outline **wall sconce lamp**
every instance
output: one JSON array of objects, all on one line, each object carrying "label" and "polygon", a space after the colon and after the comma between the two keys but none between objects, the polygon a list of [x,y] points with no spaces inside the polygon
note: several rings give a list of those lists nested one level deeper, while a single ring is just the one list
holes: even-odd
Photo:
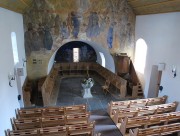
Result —
[{"label": "wall sconce lamp", "polygon": [[23,67],[24,67],[24,63],[28,62],[27,61],[26,59],[22,59],[23,63]]},{"label": "wall sconce lamp", "polygon": [[173,65],[172,71],[173,75],[173,79],[174,78],[177,76],[176,71],[177,71],[176,66]]},{"label": "wall sconce lamp", "polygon": [[12,80],[15,80],[15,75],[11,73],[9,73],[8,76],[9,82],[9,86],[12,87],[13,87],[11,83]]}]

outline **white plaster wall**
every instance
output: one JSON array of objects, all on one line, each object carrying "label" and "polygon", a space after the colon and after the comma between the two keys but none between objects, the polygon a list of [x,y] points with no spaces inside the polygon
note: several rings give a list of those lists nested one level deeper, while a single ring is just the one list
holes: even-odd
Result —
[{"label": "white plaster wall", "polygon": [[[180,56],[180,12],[177,12],[173,13],[158,14],[150,15],[136,16],[135,36],[136,41],[140,38],[144,39],[147,44],[148,48],[147,51],[147,55],[146,66],[144,76],[140,79],[145,81],[144,88],[145,95],[147,98],[149,83],[152,65],[157,65],[162,62],[167,64],[166,65],[165,69],[162,74],[161,84],[164,88],[162,92],[159,93],[159,96],[166,95],[168,95],[168,102],[171,102],[176,101],[180,102],[180,60],[179,62]],[[177,68],[177,77],[173,79],[172,68],[174,64]],[[177,109],[178,110],[180,110],[180,103]]]},{"label": "white plaster wall", "polygon": [[[9,86],[8,75],[9,72],[13,72],[14,68],[18,67],[22,67],[22,58],[25,58],[24,47],[24,39],[23,24],[23,20],[22,15],[2,8],[0,8],[0,48],[1,46],[0,53],[0,64],[1,62],[0,69],[0,102],[1,106],[0,115],[0,136],[4,136],[4,130],[7,129],[11,129],[10,119],[11,117],[15,117],[15,108],[18,108],[23,105],[22,101],[18,101],[17,96],[19,94],[21,94],[21,88],[23,83],[26,76],[26,70],[24,70],[24,75],[23,77],[15,76],[17,77],[15,81],[12,81],[12,87]],[[16,34],[19,57],[20,62],[15,66],[14,65],[14,64],[11,41],[11,32],[15,32]]]}]

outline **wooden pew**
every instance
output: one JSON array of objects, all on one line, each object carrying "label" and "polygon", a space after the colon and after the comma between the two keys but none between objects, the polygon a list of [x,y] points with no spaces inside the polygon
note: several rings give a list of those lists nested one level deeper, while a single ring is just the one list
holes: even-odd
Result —
[{"label": "wooden pew", "polygon": [[41,119],[39,118],[30,118],[18,119],[12,118],[14,119],[11,119],[12,128],[15,130],[21,130],[28,129],[37,128],[41,128]]},{"label": "wooden pew", "polygon": [[12,131],[8,129],[9,130],[5,131],[5,136],[39,136],[38,133],[38,129],[34,129],[20,130],[15,130],[17,131],[13,130]]},{"label": "wooden pew", "polygon": [[66,125],[81,124],[87,124],[89,121],[90,113],[88,112],[84,113],[78,113],[66,115],[47,116],[34,118],[26,118],[14,119],[16,118],[11,119],[11,122],[13,130],[21,130],[25,129],[42,128],[47,127],[62,126]]},{"label": "wooden pew", "polygon": [[120,130],[123,135],[125,135],[127,128],[142,127],[147,128],[149,126],[161,124],[168,124],[172,122],[176,122],[180,121],[180,111],[178,112],[173,112],[161,114],[150,115],[148,116],[139,116],[130,118],[126,117],[125,118],[121,120]]},{"label": "wooden pew", "polygon": [[55,127],[51,127],[35,129],[18,130],[16,130],[10,131],[9,128],[6,132],[5,130],[5,136],[67,136],[67,130],[66,126],[59,126]]},{"label": "wooden pew", "polygon": [[68,136],[78,136],[82,135],[89,136],[94,136],[94,123],[89,123],[87,124],[82,124],[76,125],[72,125],[68,127]]},{"label": "wooden pew", "polygon": [[142,99],[131,100],[123,101],[112,101],[109,103],[108,104],[107,112],[108,112],[110,116],[113,115],[113,111],[114,109],[123,108],[143,106],[147,106],[146,105],[148,106],[153,105],[164,104],[166,102],[167,98],[166,94],[165,96],[161,97],[152,98]]},{"label": "wooden pew", "polygon": [[56,126],[58,127],[54,127],[40,128],[39,131],[39,135],[37,136],[67,136],[67,127],[65,126]]},{"label": "wooden pew", "polygon": [[87,112],[87,105],[83,104],[82,105],[78,105],[68,106],[64,107],[64,113],[67,114],[79,113],[83,113]]},{"label": "wooden pew", "polygon": [[16,114],[16,118],[26,118],[47,116],[58,115],[62,115],[76,113],[86,113],[87,111],[87,105],[85,104],[81,104],[83,105],[76,105],[61,107],[50,107],[40,108],[24,109],[19,109],[15,110]]},{"label": "wooden pew", "polygon": [[42,111],[42,116],[46,116],[59,115],[64,115],[65,114],[64,111],[64,107],[50,107],[46,108],[43,108]]},{"label": "wooden pew", "polygon": [[120,120],[126,117],[129,117],[142,116],[156,114],[171,112],[174,112],[175,111],[178,104],[178,102],[174,102],[172,103],[157,105],[149,106],[141,107],[125,108],[124,109],[114,110],[113,113],[114,114],[113,118],[112,118],[116,125],[122,121]]},{"label": "wooden pew", "polygon": [[90,114],[89,112],[85,113],[73,114],[66,115],[66,125],[81,124],[87,124],[89,122]]},{"label": "wooden pew", "polygon": [[38,117],[42,116],[42,108],[35,108],[31,109],[19,109],[15,110],[16,116],[16,118],[23,118],[34,117]]},{"label": "wooden pew", "polygon": [[174,123],[172,124],[171,124],[159,126],[149,128],[141,129],[137,128],[132,130],[132,129],[129,130],[130,136],[157,136],[166,135],[178,132],[180,132],[180,123]]},{"label": "wooden pew", "polygon": [[66,124],[66,117],[63,115],[59,115],[57,116],[48,116],[40,118],[41,120],[41,128],[49,127],[60,126],[65,126]]}]

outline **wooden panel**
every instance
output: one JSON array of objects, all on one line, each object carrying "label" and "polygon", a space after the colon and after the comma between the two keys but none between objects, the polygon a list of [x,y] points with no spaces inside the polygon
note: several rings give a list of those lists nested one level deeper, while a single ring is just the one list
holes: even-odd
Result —
[{"label": "wooden panel", "polygon": [[128,0],[128,2],[132,8],[133,8],[135,13],[137,14],[135,15],[140,15],[153,14],[160,13],[175,12],[180,11],[180,1],[178,0]]},{"label": "wooden panel", "polygon": [[163,2],[169,2],[169,0],[128,0],[128,3],[132,6],[130,7],[136,8],[137,7],[141,7],[149,5],[158,4],[163,4]]},{"label": "wooden panel", "polygon": [[19,13],[23,13],[27,7],[28,9],[29,5],[30,7],[32,3],[32,0],[0,0],[0,7],[1,7],[14,11]]}]

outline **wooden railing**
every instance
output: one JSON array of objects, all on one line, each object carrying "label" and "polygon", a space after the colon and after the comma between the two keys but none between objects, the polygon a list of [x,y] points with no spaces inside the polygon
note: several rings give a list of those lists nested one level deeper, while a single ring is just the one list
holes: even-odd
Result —
[{"label": "wooden railing", "polygon": [[55,82],[56,79],[58,75],[58,69],[52,68],[52,69],[49,74],[46,78],[46,79],[43,84],[41,88],[42,95],[43,101],[44,106],[49,106],[50,104],[51,96]]},{"label": "wooden railing", "polygon": [[[52,68],[49,74],[46,78],[45,81],[43,80],[41,88],[40,86],[40,82],[38,85],[38,91],[41,91],[43,100],[43,105],[46,106],[50,106],[51,104],[51,98],[56,79],[58,75],[59,75],[61,79],[61,74],[62,76],[67,75],[76,75],[74,74],[83,75],[89,76],[91,72],[96,72],[94,73],[98,74],[106,80],[107,78],[110,82],[110,84],[114,86],[118,91],[119,89],[120,96],[121,98],[125,98],[127,94],[126,86],[127,82],[126,80],[118,76],[114,73],[98,64],[99,63],[92,63],[80,62],[78,63],[56,63]],[[28,106],[32,106],[31,105],[29,102],[30,97],[29,97],[26,98],[27,95],[26,91],[22,92],[24,93],[26,99],[29,98],[26,105]],[[31,95],[31,91],[29,91],[31,88],[28,91],[28,94]],[[28,86],[25,87],[28,88]],[[27,90],[27,89],[23,89],[26,90]]]}]

